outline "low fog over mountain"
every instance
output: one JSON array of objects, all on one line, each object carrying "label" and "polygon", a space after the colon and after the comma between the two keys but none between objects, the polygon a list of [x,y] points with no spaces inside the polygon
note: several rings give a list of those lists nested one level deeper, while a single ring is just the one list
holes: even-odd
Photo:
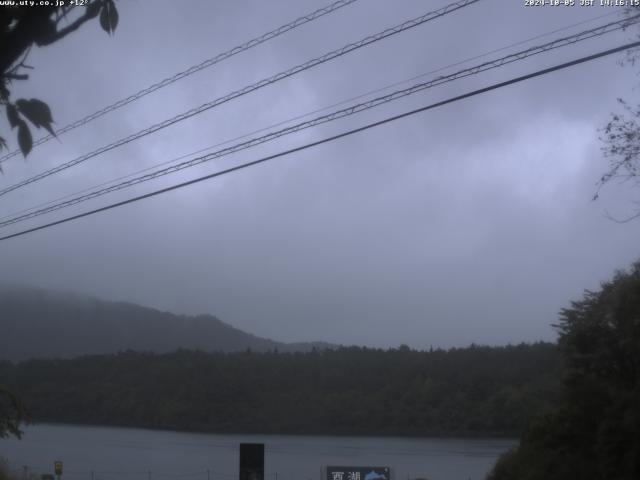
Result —
[{"label": "low fog over mountain", "polygon": [[256,351],[278,350],[283,351],[308,351],[314,347],[323,348],[332,346],[326,343],[283,343],[252,335],[235,328],[210,315],[186,316],[169,313],[128,303],[108,302],[84,296],[23,287],[6,287],[0,287],[0,322],[3,332],[0,338],[0,359],[19,360],[35,357],[70,357],[84,354],[111,353],[127,350],[163,352],[175,351],[179,348],[229,352],[249,349]]}]

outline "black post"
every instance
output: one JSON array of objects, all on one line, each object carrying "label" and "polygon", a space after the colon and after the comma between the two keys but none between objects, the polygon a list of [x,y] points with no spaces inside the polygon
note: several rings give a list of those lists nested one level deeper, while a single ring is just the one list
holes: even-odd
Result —
[{"label": "black post", "polygon": [[240,443],[240,471],[239,480],[264,480],[264,444],[258,443]]}]

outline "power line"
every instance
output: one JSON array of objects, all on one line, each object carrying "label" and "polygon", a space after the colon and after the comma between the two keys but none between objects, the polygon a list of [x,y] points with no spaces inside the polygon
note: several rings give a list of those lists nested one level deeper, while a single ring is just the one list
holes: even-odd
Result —
[{"label": "power line", "polygon": [[290,118],[226,140],[179,156],[110,180],[33,206],[0,217],[0,221],[51,205],[55,203],[108,185],[160,167],[174,163],[189,157],[251,136],[336,107],[361,99],[436,73],[485,57],[489,55],[510,49],[550,35],[564,31],[607,17],[620,14],[615,11],[600,15],[550,31],[471,57],[438,68],[364,93],[303,114],[297,115]]},{"label": "power line", "polygon": [[[187,69],[177,73],[131,95],[101,109],[59,129],[55,132],[58,137],[62,134],[84,125],[108,113],[118,109],[136,100],[204,69],[214,65],[235,55],[273,39],[296,28],[353,3],[358,0],[339,0],[326,6],[286,24],[217,55]],[[0,164],[21,153],[18,148],[0,158]],[[48,135],[32,143],[34,147],[40,145],[52,139],[54,135]]]},{"label": "power line", "polygon": [[184,120],[234,99],[299,73],[391,36],[410,29],[478,2],[479,0],[458,0],[438,10],[430,12],[392,27],[330,52],[287,70],[202,105],[121,139],[65,163],[0,190],[0,196],[69,168],[96,156],[133,141]]},{"label": "power line", "polygon": [[337,134],[326,138],[242,164],[230,168],[164,188],[142,195],[59,220],[1,237],[0,241],[6,240],[24,235],[112,209],[139,201],[188,186],[275,159],[343,138],[369,129],[429,110],[514,84],[600,58],[609,55],[640,46],[640,41],[637,41],[564,63],[504,81],[416,109]]},{"label": "power line", "polygon": [[533,47],[444,76],[425,82],[361,103],[270,133],[178,164],[79,196],[70,199],[44,208],[10,218],[0,222],[0,228],[14,224],[81,203],[89,200],[179,171],[224,156],[312,127],[352,115],[399,99],[439,85],[480,73],[525,59],[554,49],[563,47],[619,30],[627,26],[630,22],[640,22],[640,14],[628,19],[613,22],[572,35],[554,40],[545,44]]}]

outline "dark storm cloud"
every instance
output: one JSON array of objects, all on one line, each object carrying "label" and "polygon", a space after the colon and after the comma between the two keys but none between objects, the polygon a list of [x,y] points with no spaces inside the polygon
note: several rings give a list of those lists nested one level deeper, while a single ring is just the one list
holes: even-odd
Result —
[{"label": "dark storm cloud", "polygon": [[[181,313],[212,313],[242,329],[281,340],[319,340],[387,346],[403,343],[421,347],[552,339],[557,310],[637,257],[640,222],[620,226],[603,217],[605,208],[624,215],[638,191],[610,186],[598,203],[589,201],[606,166],[597,136],[620,96],[633,97],[634,70],[621,68],[609,58],[464,101],[242,172],[0,245],[1,279],[82,292],[109,299],[127,300]],[[519,2],[488,0],[244,97],[114,151],[1,200],[2,215],[220,142],[259,128],[512,43],[611,11],[603,8],[526,8]],[[193,2],[120,2],[121,23],[111,39],[92,24],[62,43],[32,54],[33,78],[15,93],[49,101],[59,126],[322,5],[319,1]],[[171,86],[35,151],[28,162],[13,160],[1,181],[12,183],[171,116],[382,29],[447,3],[363,1]],[[517,65],[442,86],[391,105],[229,157],[75,209],[79,211],[271,153],[517,75],[616,45],[633,35],[631,31],[611,38],[594,40]],[[571,34],[597,22],[557,34]],[[551,40],[553,35],[518,48]]]}]

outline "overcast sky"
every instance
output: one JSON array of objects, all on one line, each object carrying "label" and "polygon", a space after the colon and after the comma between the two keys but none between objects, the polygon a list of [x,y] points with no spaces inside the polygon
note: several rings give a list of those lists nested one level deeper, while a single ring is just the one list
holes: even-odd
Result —
[{"label": "overcast sky", "polygon": [[[637,101],[638,69],[619,66],[620,54],[468,99],[191,187],[0,243],[0,281],[78,292],[109,300],[122,300],[184,314],[210,313],[240,329],[282,341],[316,340],[387,347],[403,343],[419,348],[552,340],[558,311],[640,257],[640,220],[622,225],[605,218],[605,211],[623,218],[632,212],[640,190],[629,184],[610,184],[595,203],[591,201],[599,177],[608,169],[598,131],[618,108],[616,97]],[[359,95],[548,32],[621,9],[617,7],[525,7],[522,0],[486,0],[250,94],[0,198],[1,217]],[[138,90],[329,3],[325,0],[257,0],[175,1],[119,1],[120,24],[111,38],[94,21],[55,45],[31,51],[31,78],[12,89],[13,97],[40,98],[50,104],[58,128]],[[5,187],[136,131],[388,27],[448,4],[447,0],[363,0],[180,81],[34,150],[26,162],[21,157],[6,161],[0,183]],[[579,44],[418,94],[400,101],[68,209],[2,230],[3,235],[296,146],[502,80],[625,43],[637,33],[629,30]],[[619,18],[612,15],[426,77],[438,76]],[[9,131],[3,115],[0,131]],[[4,135],[15,147],[15,134]]]}]

